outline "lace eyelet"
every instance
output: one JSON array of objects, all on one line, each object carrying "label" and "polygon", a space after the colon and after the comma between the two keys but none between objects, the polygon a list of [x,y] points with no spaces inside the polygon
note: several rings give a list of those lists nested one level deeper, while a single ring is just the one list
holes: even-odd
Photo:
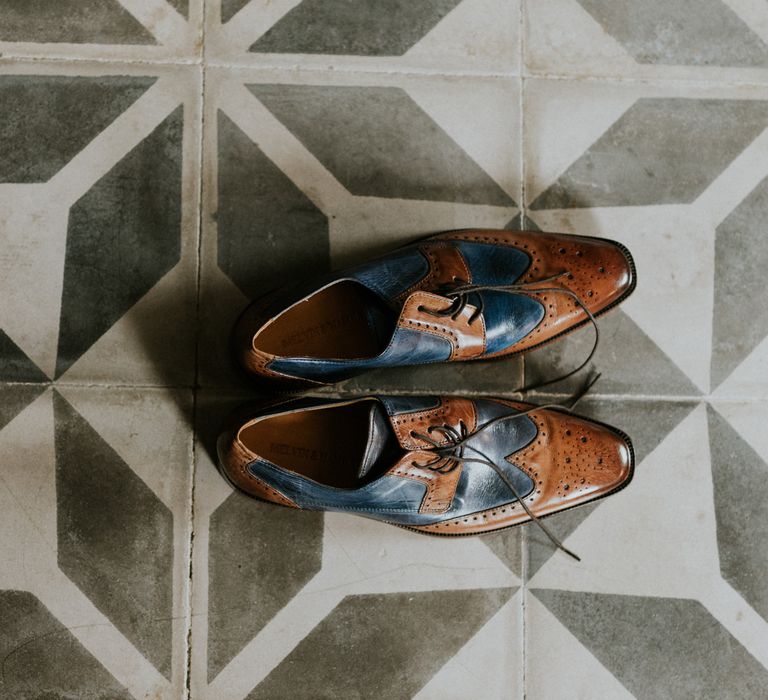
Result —
[{"label": "lace eyelet", "polygon": [[424,306],[423,305],[419,305],[417,308],[417,311],[420,312],[424,312],[425,310]]}]

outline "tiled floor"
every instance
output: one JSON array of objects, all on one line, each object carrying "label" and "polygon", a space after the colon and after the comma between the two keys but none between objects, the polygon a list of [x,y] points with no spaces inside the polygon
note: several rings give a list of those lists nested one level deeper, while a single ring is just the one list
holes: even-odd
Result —
[{"label": "tiled floor", "polygon": [[[764,300],[768,244],[768,4],[758,0],[122,0],[0,0],[0,698],[423,699],[759,698],[768,696],[768,310]],[[290,277],[354,261],[428,232],[468,226],[536,227],[616,238],[631,247],[639,268],[639,287],[627,304],[603,320],[597,365],[603,374],[583,410],[632,434],[640,461],[633,485],[613,498],[554,518],[549,523],[584,560],[578,564],[554,552],[527,527],[483,538],[436,540],[351,517],[288,512],[235,495],[215,471],[209,452],[220,418],[248,393],[228,364],[226,333],[247,298]],[[586,330],[520,361],[372,373],[343,385],[342,391],[508,393],[526,381],[572,366],[590,346]]]}]

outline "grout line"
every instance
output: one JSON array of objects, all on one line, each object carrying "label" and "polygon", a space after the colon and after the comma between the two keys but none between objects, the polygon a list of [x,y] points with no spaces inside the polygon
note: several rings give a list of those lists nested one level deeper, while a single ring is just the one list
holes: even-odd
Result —
[{"label": "grout line", "polygon": [[[446,390],[434,387],[406,389],[392,389],[385,387],[366,387],[350,389],[341,387],[333,391],[309,391],[302,395],[315,396],[323,396],[336,395],[352,397],[374,394],[384,394],[394,396],[408,396],[426,393],[460,397],[499,397],[506,398],[513,397],[519,400],[522,395],[520,391],[498,390],[477,391],[463,390]],[[700,402],[719,403],[764,403],[768,400],[768,396],[762,397],[718,397],[710,395],[674,395],[618,394],[591,392],[583,401],[597,399],[609,401],[671,402],[682,403]],[[539,398],[546,399],[571,398],[573,392],[530,392],[525,399]]]},{"label": "grout line", "polygon": [[[521,180],[520,191],[520,216],[521,228],[525,228],[524,223],[527,216],[527,190],[526,186],[527,174],[527,163],[525,158],[527,121],[526,121],[525,98],[526,76],[526,48],[527,44],[526,27],[526,7],[525,2],[521,0],[519,4],[519,63],[520,79],[519,102],[520,124],[519,146],[520,150],[520,176]],[[526,363],[524,354],[521,358],[521,387],[526,386]]]},{"label": "grout line", "polygon": [[184,697],[188,700],[191,696],[192,654],[192,625],[194,573],[193,569],[195,530],[195,500],[197,457],[197,417],[199,382],[201,290],[203,215],[203,182],[205,126],[205,88],[206,74],[204,62],[205,6],[207,0],[202,0],[203,20],[201,26],[202,59],[199,68],[200,73],[199,132],[197,159],[197,194],[198,200],[197,223],[197,254],[196,285],[195,330],[194,373],[192,423],[192,458],[189,497],[189,525],[187,610],[189,614],[186,643],[186,664],[184,690]]},{"label": "grout line", "polygon": [[[526,178],[527,168],[525,156],[526,130],[525,97],[525,91],[526,77],[522,74],[519,80],[520,84],[519,91],[519,101],[518,105],[519,113],[519,123],[520,125],[518,137],[520,168],[520,200],[519,205],[521,216],[521,225],[527,214],[526,195]],[[524,38],[521,37],[520,44],[520,61],[524,61]],[[522,9],[521,11],[521,24],[522,22]]]},{"label": "grout line", "polygon": [[[527,193],[526,188],[527,166],[525,155],[526,133],[525,105],[526,63],[525,59],[527,43],[525,13],[526,8],[524,0],[520,0],[519,34],[520,46],[519,54],[520,90],[520,228],[525,228],[525,220],[528,215],[528,208],[526,202]],[[520,635],[520,686],[523,700],[528,694],[526,671],[527,643],[526,635],[527,631],[526,608],[525,609],[528,587],[528,528],[522,528],[520,539],[520,623],[519,627]],[[526,386],[525,371],[525,355],[520,358],[520,371],[522,375],[522,386]]]},{"label": "grout line", "polygon": [[50,380],[41,382],[23,381],[6,381],[0,380],[0,386],[39,387],[61,387],[95,389],[139,389],[179,391],[190,390],[194,390],[196,386],[188,384],[146,384],[138,383],[124,384],[109,382],[102,383],[96,382],[64,381]]},{"label": "grout line", "polygon": [[262,72],[282,72],[294,74],[298,71],[310,73],[378,75],[399,75],[415,77],[448,78],[486,78],[507,79],[514,77],[525,79],[615,84],[626,84],[686,85],[729,89],[745,87],[768,88],[768,78],[736,79],[725,77],[708,78],[655,76],[573,75],[549,72],[530,72],[521,64],[519,72],[482,70],[441,70],[424,67],[409,66],[390,68],[357,66],[320,65],[316,66],[298,63],[291,65],[271,61],[261,58],[256,62],[247,63],[223,59],[206,59],[202,57],[181,58],[161,57],[156,59],[124,57],[112,58],[104,56],[74,56],[31,54],[13,54],[0,50],[0,67],[16,64],[31,63],[84,64],[90,63],[115,66],[126,65],[164,67],[205,66]]},{"label": "grout line", "polygon": [[[521,228],[525,228],[524,222],[527,217],[526,188],[527,166],[525,155],[526,133],[525,89],[526,85],[526,7],[524,0],[520,0],[519,5],[519,60],[520,84],[519,96],[520,126],[519,142],[520,154],[520,175],[521,179],[520,196]],[[522,691],[522,700],[527,697],[527,676],[526,672],[527,646],[527,626],[526,611],[528,564],[527,528],[522,528],[520,540],[521,553],[521,593],[520,612],[521,620],[519,625],[520,639],[520,687]],[[525,357],[521,356],[521,362],[522,386],[526,386],[526,366]]]},{"label": "grout line", "polygon": [[[0,387],[35,387],[104,390],[110,389],[123,390],[177,391],[208,392],[216,396],[237,398],[253,396],[251,393],[243,392],[239,393],[231,387],[223,387],[196,385],[126,384],[64,381],[30,382],[0,380]],[[460,397],[493,397],[522,399],[520,391],[502,390],[478,391],[449,389],[430,387],[426,388],[398,389],[383,387],[346,388],[330,386],[328,390],[310,391],[286,397],[297,398],[303,396],[345,396],[350,397],[380,394],[395,396],[407,396],[429,393]],[[746,396],[685,395],[610,393],[591,392],[584,400],[626,401],[649,402],[739,404],[761,404],[768,401],[768,394],[762,397]],[[530,392],[526,398],[548,399],[569,398],[573,395],[569,392]]]},{"label": "grout line", "polygon": [[200,57],[183,58],[161,57],[156,59],[146,58],[91,56],[75,56],[4,53],[0,50],[0,67],[16,63],[101,64],[107,66],[129,65],[163,67],[177,67],[205,65],[216,68],[228,68],[261,72],[280,72],[293,73],[299,72],[339,74],[399,75],[416,77],[451,78],[489,78],[506,79],[514,77],[543,80],[615,84],[679,84],[706,87],[718,87],[726,89],[744,87],[768,88],[768,78],[743,79],[648,76],[590,75],[566,74],[546,72],[529,72],[522,63],[518,72],[492,70],[441,70],[424,67],[409,66],[389,68],[359,66],[309,65],[298,62],[292,65],[262,59],[249,63],[215,58],[211,60]]},{"label": "grout line", "polygon": [[185,59],[163,58],[154,59],[150,58],[132,58],[128,57],[114,58],[99,56],[88,57],[84,56],[42,55],[13,55],[0,51],[0,68],[5,65],[47,63],[60,64],[71,64],[76,65],[93,63],[107,66],[134,65],[141,66],[176,67],[197,66],[202,64],[202,58],[189,58]]},{"label": "grout line", "polygon": [[[187,700],[191,697],[192,645],[193,590],[193,558],[195,534],[194,524],[195,508],[195,489],[197,453],[197,442],[194,427],[192,433],[191,456],[192,463],[190,484],[188,491],[189,505],[189,537],[187,551],[188,558],[187,573],[187,591],[185,608],[187,619],[185,654],[185,665],[183,697]],[[197,420],[197,395],[196,391],[193,395],[192,416],[193,425]]]},{"label": "grout line", "polygon": [[449,70],[405,65],[401,67],[381,67],[357,65],[312,65],[299,62],[292,64],[273,62],[261,59],[257,62],[241,63],[213,58],[206,63],[212,68],[229,68],[241,71],[253,70],[263,72],[283,72],[293,74],[305,72],[310,73],[343,74],[400,75],[417,77],[476,78],[506,79],[520,77],[518,72],[507,70],[464,69]]},{"label": "grout line", "polygon": [[240,62],[223,59],[207,59],[204,45],[201,57],[177,58],[167,57],[145,58],[94,56],[74,56],[35,54],[20,54],[4,53],[0,49],[0,66],[22,63],[86,64],[93,63],[105,65],[169,66],[181,67],[202,65],[217,68],[227,68],[260,72],[283,72],[293,74],[297,72],[337,74],[388,75],[395,75],[456,78],[486,78],[507,79],[517,77],[517,73],[503,70],[460,70],[445,70],[426,67],[408,66],[390,68],[360,65],[356,66],[312,65],[298,62],[293,65],[279,62],[272,62],[260,58],[253,62]]},{"label": "grout line", "polygon": [[77,389],[144,389],[170,391],[192,391],[196,388],[191,384],[117,384],[113,382],[106,382],[102,383],[98,382],[58,381],[50,378],[47,382],[17,382],[0,380],[0,386],[19,386],[66,387]]},{"label": "grout line", "polygon": [[[193,558],[195,534],[194,524],[195,510],[195,500],[197,449],[197,443],[194,426],[192,432],[191,457],[191,468],[190,485],[188,490],[189,508],[188,514],[189,530],[189,537],[187,551],[188,560],[187,567],[187,590],[185,610],[187,618],[185,653],[185,665],[183,697],[188,700],[191,696],[192,634],[193,600]],[[194,425],[197,420],[197,392],[193,392],[192,419]]]},{"label": "grout line", "polygon": [[527,607],[528,573],[529,564],[528,557],[528,528],[522,528],[520,545],[521,547],[521,610],[520,608],[521,620],[520,626],[521,632],[521,676],[522,696],[523,700],[527,697],[527,636],[528,632],[527,625]]},{"label": "grout line", "polygon": [[764,88],[768,87],[768,79],[737,80],[725,78],[709,78],[650,76],[589,75],[567,74],[544,72],[532,72],[526,71],[525,76],[532,79],[539,80],[567,81],[576,82],[618,84],[624,83],[633,84],[678,84],[702,87],[715,87],[726,88],[753,87]]}]

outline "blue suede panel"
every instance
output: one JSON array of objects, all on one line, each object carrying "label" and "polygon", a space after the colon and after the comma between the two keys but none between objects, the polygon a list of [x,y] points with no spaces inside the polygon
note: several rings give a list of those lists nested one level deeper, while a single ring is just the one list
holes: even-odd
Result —
[{"label": "blue suede panel", "polygon": [[387,516],[399,514],[417,514],[426,489],[426,484],[415,480],[391,476],[384,476],[358,489],[341,489],[324,485],[273,465],[265,460],[259,460],[249,465],[249,471],[255,476],[277,489],[301,507],[314,510],[350,511]]},{"label": "blue suede panel", "polygon": [[286,374],[325,381],[337,381],[365,370],[389,366],[422,364],[445,361],[450,357],[452,349],[449,341],[431,334],[407,329],[397,328],[388,347],[378,357],[355,360],[328,360],[309,358],[277,358],[268,364],[269,369]]},{"label": "blue suede panel", "polygon": [[379,259],[368,262],[352,268],[345,272],[345,277],[355,279],[384,298],[387,302],[404,292],[424,277],[429,270],[429,264],[424,255],[415,247],[408,247]]},{"label": "blue suede panel", "polygon": [[486,353],[490,354],[506,349],[523,338],[538,325],[545,315],[544,305],[536,299],[526,295],[492,291],[481,293],[483,301],[483,314],[486,325]]},{"label": "blue suede panel", "polygon": [[476,243],[456,240],[455,245],[460,251],[472,275],[472,284],[514,284],[529,266],[530,257],[525,253],[517,249],[489,243]]}]

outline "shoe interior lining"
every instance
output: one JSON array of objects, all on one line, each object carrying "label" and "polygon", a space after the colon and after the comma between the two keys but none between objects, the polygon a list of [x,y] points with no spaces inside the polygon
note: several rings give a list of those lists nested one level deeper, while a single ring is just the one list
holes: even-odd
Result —
[{"label": "shoe interior lining", "polygon": [[246,448],[280,467],[325,485],[340,488],[353,488],[360,485],[359,473],[368,440],[370,402],[362,401],[352,404],[279,415],[260,420],[242,430],[239,437]]},{"label": "shoe interior lining", "polygon": [[394,314],[378,296],[358,283],[350,281],[342,281],[318,292],[284,312],[261,332],[255,339],[255,346],[264,352],[281,357],[307,357],[321,359],[364,359],[377,356],[384,348],[394,328]]}]

